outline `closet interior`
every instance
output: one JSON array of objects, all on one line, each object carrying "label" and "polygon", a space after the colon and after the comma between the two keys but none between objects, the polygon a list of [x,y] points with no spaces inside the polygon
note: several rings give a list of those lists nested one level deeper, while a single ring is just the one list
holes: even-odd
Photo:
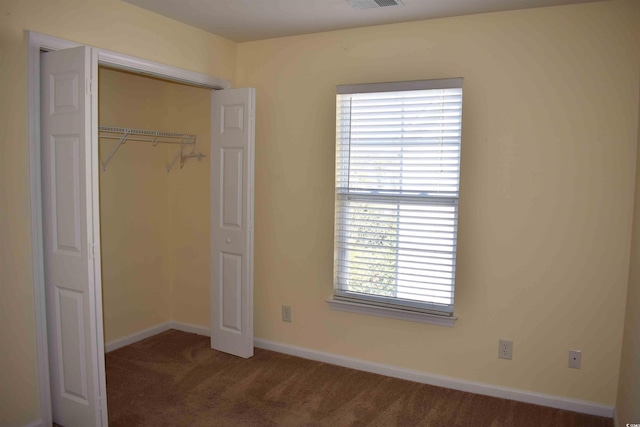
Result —
[{"label": "closet interior", "polygon": [[104,335],[107,352],[110,344],[131,335],[166,323],[172,320],[205,327],[210,326],[210,223],[210,178],[210,125],[211,91],[112,69],[99,67],[99,121],[100,209]]}]

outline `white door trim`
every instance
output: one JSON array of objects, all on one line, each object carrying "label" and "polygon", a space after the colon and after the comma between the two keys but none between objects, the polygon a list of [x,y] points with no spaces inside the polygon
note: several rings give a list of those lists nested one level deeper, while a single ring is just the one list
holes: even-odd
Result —
[{"label": "white door trim", "polygon": [[[28,30],[28,118],[30,201],[33,285],[34,291],[34,306],[39,393],[41,418],[43,425],[52,425],[52,420],[47,339],[46,306],[44,280],[41,171],[40,146],[40,52],[81,46],[82,44],[34,32]],[[178,82],[213,89],[227,89],[231,87],[231,83],[223,79],[103,49],[98,49],[98,62],[103,65]],[[98,347],[102,352],[104,344],[100,342]],[[96,295],[100,295],[101,291],[96,289]],[[95,318],[95,322],[103,320]],[[93,223],[93,218],[89,220]]]}]

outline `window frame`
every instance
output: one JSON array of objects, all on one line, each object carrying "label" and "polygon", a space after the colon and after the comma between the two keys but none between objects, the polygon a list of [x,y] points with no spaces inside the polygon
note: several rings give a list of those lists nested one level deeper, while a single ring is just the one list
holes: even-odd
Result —
[{"label": "window frame", "polygon": [[[451,304],[445,304],[435,309],[439,304],[402,299],[400,305],[395,297],[353,292],[339,288],[338,279],[338,262],[347,258],[339,253],[347,250],[338,246],[338,226],[339,220],[338,207],[339,199],[364,201],[380,199],[385,200],[381,204],[395,202],[399,205],[406,200],[411,201],[411,196],[396,195],[392,196],[378,196],[371,193],[359,194],[340,191],[337,160],[340,153],[336,152],[335,197],[334,264],[334,296],[327,301],[332,309],[340,310],[448,326],[453,326],[458,317],[454,314],[454,301],[458,230],[457,221],[458,215],[460,163],[457,170],[458,176],[457,193],[455,197],[439,195],[418,197],[414,204],[422,206],[454,206],[454,222],[452,260]],[[336,102],[340,95],[405,91],[448,89],[453,88],[462,89],[463,78],[445,79],[342,85],[336,87]],[[461,151],[461,135],[457,160],[460,162]],[[460,134],[462,130],[462,109],[460,115]],[[339,150],[338,134],[336,135],[336,150]],[[336,120],[336,132],[338,133],[340,123]]]}]

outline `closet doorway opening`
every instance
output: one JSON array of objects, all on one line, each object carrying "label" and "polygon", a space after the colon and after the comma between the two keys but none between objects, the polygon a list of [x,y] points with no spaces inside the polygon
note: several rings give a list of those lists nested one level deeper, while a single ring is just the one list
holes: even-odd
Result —
[{"label": "closet doorway opening", "polygon": [[98,125],[100,216],[103,313],[105,348],[107,352],[127,344],[147,331],[151,334],[170,326],[172,321],[207,327],[210,323],[210,144],[211,90],[99,66]]},{"label": "closet doorway opening", "polygon": [[[98,58],[102,65],[210,88],[228,89],[228,83],[215,78],[95,48],[81,47],[75,43],[31,32],[29,36],[29,66],[30,178],[32,209],[32,235],[37,348],[41,410],[45,425],[54,421],[67,425],[107,425],[105,386],[102,298],[103,293],[101,269],[99,168],[102,164],[98,157]],[[219,168],[209,176],[210,190],[204,197],[210,204],[210,250],[208,260],[211,266],[211,326],[212,346],[221,345],[223,350],[232,353],[247,349],[252,340],[253,151],[254,89],[234,89],[211,92],[210,140],[211,164]],[[180,164],[196,162],[197,151],[180,152]],[[103,166],[108,169],[117,158],[117,154]],[[241,313],[232,313],[229,308],[240,307]],[[164,237],[165,249],[170,238]]]}]

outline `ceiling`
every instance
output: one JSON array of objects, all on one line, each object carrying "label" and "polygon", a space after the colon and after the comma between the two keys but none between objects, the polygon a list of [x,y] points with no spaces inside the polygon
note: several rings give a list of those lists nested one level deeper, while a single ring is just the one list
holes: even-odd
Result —
[{"label": "ceiling", "polygon": [[123,0],[129,3],[199,28],[236,42],[242,42],[294,35],[401,22],[501,11],[590,2],[599,0],[402,0],[403,5],[371,8],[362,10],[351,7],[347,0]]}]

